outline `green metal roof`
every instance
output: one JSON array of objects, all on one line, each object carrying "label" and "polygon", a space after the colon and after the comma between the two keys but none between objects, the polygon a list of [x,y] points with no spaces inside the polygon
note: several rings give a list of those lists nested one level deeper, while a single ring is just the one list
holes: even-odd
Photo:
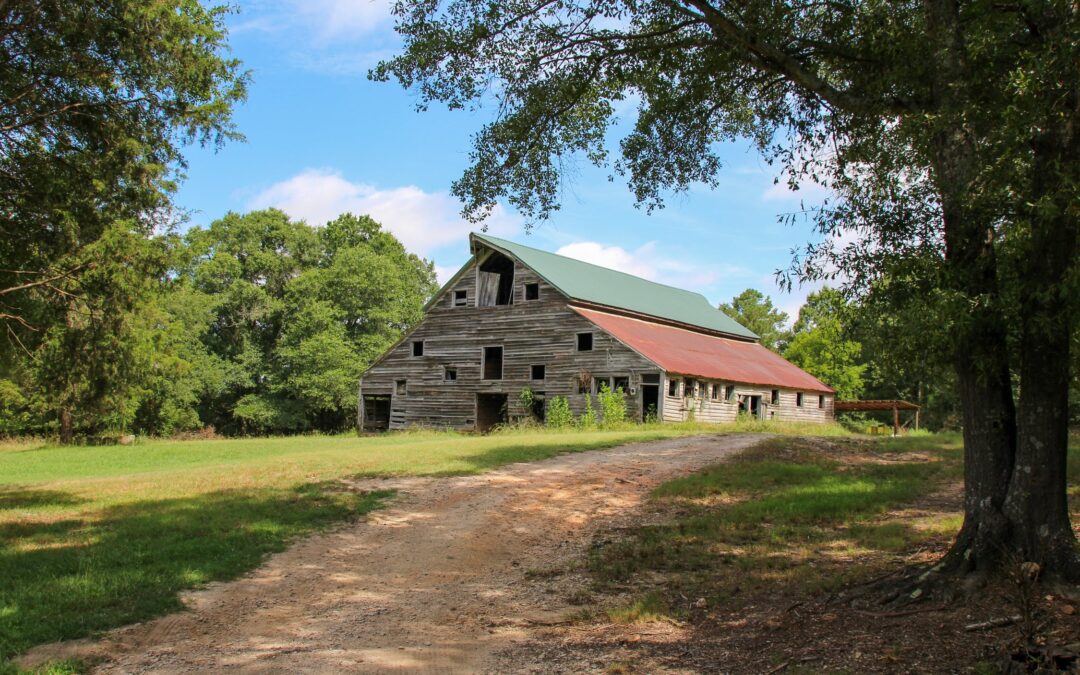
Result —
[{"label": "green metal roof", "polygon": [[701,294],[657,283],[628,274],[483,234],[472,233],[473,239],[517,258],[569,298],[664,319],[744,338],[756,339],[758,336],[715,307]]}]

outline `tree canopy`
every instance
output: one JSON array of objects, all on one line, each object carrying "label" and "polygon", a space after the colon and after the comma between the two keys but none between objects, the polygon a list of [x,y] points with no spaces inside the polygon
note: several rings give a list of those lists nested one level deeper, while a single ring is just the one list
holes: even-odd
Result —
[{"label": "tree canopy", "polygon": [[721,303],[718,308],[734,319],[746,328],[758,335],[762,345],[775,352],[781,353],[791,338],[791,332],[787,327],[788,315],[774,306],[771,298],[754,289],[747,289],[734,297],[730,303]]},{"label": "tree canopy", "polygon": [[[849,294],[875,294],[887,279],[934,295],[941,333],[961,397],[967,497],[964,528],[939,574],[997,569],[1004,556],[1043,561],[1046,570],[1080,579],[1080,562],[1065,499],[1070,344],[1076,323],[1080,166],[1080,13],[1072,0],[871,2],[652,0],[556,2],[453,0],[445,3],[397,2],[395,9],[404,49],[372,71],[374,79],[394,78],[417,93],[420,109],[437,102],[456,109],[493,102],[494,118],[477,133],[469,165],[454,187],[468,217],[480,220],[502,199],[534,219],[546,219],[558,207],[567,166],[580,156],[626,177],[636,200],[650,208],[661,206],[666,195],[699,183],[714,185],[720,170],[718,142],[749,138],[793,186],[811,179],[831,189],[834,200],[810,214],[825,241],[810,244],[792,265],[792,277],[838,280]],[[609,143],[617,105],[636,103],[636,118],[612,160]]]}]

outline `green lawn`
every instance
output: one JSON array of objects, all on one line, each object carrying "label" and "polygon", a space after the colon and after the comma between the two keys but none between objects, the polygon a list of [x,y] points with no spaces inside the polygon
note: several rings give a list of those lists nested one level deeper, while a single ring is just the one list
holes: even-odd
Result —
[{"label": "green lawn", "polygon": [[563,453],[610,447],[627,442],[649,440],[719,430],[698,425],[652,426],[613,431],[565,432],[526,430],[479,436],[439,432],[417,432],[358,438],[353,435],[173,442],[155,441],[129,446],[51,447],[25,442],[0,445],[0,673],[5,660],[39,643],[82,637],[179,609],[178,592],[212,581],[234,578],[256,567],[267,554],[282,550],[293,538],[376,509],[391,496],[386,492],[363,494],[342,490],[336,479],[349,476],[456,475],[477,473],[513,462],[538,460]]}]

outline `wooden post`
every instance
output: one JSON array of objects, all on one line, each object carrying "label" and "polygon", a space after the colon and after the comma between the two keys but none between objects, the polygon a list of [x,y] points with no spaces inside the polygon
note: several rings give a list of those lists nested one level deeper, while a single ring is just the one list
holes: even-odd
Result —
[{"label": "wooden post", "polygon": [[894,427],[894,437],[899,435],[899,411],[898,407],[894,405],[893,407]]},{"label": "wooden post", "polygon": [[918,431],[919,429],[920,413],[920,409],[917,408],[915,412],[915,430]]}]

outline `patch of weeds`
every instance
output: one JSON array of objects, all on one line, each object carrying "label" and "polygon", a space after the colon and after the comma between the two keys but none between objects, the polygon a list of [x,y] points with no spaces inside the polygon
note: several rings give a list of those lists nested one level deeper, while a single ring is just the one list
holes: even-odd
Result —
[{"label": "patch of weeds", "polygon": [[626,606],[607,610],[607,616],[613,622],[619,624],[631,624],[671,620],[671,611],[668,603],[658,592],[650,592]]},{"label": "patch of weeds", "polygon": [[30,670],[20,669],[11,662],[0,660],[0,675],[80,675],[89,671],[88,665],[80,659],[71,658],[63,660],[51,661]]},{"label": "patch of weeds", "polygon": [[579,624],[591,622],[595,617],[595,613],[590,609],[586,608],[583,608],[572,611],[566,615],[566,621],[570,624]]},{"label": "patch of weeds", "polygon": [[623,675],[633,672],[631,663],[624,661],[618,661],[616,662],[612,662],[606,665],[604,672],[613,675]]},{"label": "patch of weeds", "polygon": [[594,601],[594,596],[586,590],[578,590],[567,595],[565,599],[568,604],[577,606],[582,605],[589,605]]},{"label": "patch of weeds", "polygon": [[550,579],[563,575],[566,570],[559,567],[551,567],[547,568],[532,568],[528,569],[524,572],[525,578],[537,580]]}]

